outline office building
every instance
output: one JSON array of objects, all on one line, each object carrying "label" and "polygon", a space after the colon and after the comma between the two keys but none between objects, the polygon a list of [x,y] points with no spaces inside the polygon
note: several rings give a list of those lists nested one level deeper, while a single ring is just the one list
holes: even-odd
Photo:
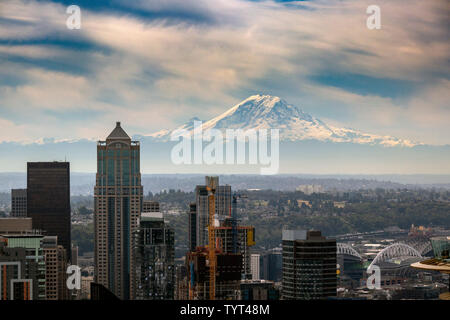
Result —
[{"label": "office building", "polygon": [[70,166],[68,162],[29,162],[27,165],[27,216],[32,218],[33,229],[41,231],[43,235],[58,237],[58,243],[66,249],[68,258],[70,259],[71,253],[71,240],[70,177]]},{"label": "office building", "polygon": [[27,190],[25,189],[12,189],[11,192],[11,217],[27,217]]},{"label": "office building", "polygon": [[174,230],[166,224],[161,213],[157,212],[151,212],[149,213],[142,213],[140,219],[139,227],[136,233],[135,250],[135,265],[137,285],[136,286],[136,299],[141,300],[174,300],[175,280],[174,247]]},{"label": "office building", "polygon": [[196,215],[197,217],[196,203],[194,203],[196,202],[190,203],[189,207],[188,218],[188,223],[189,231],[188,229],[189,245],[189,250],[194,252],[197,246],[196,238],[197,234],[196,229]]},{"label": "office building", "polygon": [[46,300],[66,300],[69,298],[69,294],[66,283],[67,279],[66,271],[68,266],[67,261],[66,251],[63,246],[59,245],[56,236],[45,236],[42,240],[42,245],[45,261],[45,265],[46,275],[45,279],[46,289]]},{"label": "office building", "polygon": [[332,297],[336,297],[337,282],[336,265],[337,261],[336,240],[323,238],[320,231],[290,230],[283,230],[282,237],[283,254],[282,283],[282,293],[283,299],[299,299],[303,300],[316,299],[324,299]]},{"label": "office building", "polygon": [[140,142],[131,140],[118,121],[115,128],[106,139],[106,141],[99,141],[97,145],[97,166],[96,185],[94,191],[95,210],[94,215],[95,239],[95,251],[94,255],[95,267],[95,283],[102,285],[120,299],[133,299],[135,290],[135,279],[132,236],[138,227],[138,222],[142,207],[143,189],[141,184],[140,163]]}]

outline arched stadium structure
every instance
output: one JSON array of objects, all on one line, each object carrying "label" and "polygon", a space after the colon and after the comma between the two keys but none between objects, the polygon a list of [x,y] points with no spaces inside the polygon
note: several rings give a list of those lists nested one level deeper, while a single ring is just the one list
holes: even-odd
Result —
[{"label": "arched stadium structure", "polygon": [[362,260],[362,258],[360,254],[353,248],[349,245],[344,243],[337,243],[337,254],[345,254],[347,255],[356,257]]},{"label": "arched stadium structure", "polygon": [[414,248],[404,243],[395,243],[390,245],[379,252],[371,263],[369,268],[375,265],[380,265],[381,263],[390,261],[396,258],[400,260],[408,261],[412,258],[419,259],[423,258],[421,254]]}]

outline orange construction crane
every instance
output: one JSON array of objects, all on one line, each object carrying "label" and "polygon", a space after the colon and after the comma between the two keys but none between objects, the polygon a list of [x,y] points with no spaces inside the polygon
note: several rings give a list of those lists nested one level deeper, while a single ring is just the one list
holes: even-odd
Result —
[{"label": "orange construction crane", "polygon": [[208,195],[209,209],[208,239],[209,259],[209,273],[210,271],[209,280],[209,294],[210,300],[215,300],[215,291],[216,269],[216,248],[214,220],[215,214],[215,193],[218,182],[218,177],[206,177]]}]

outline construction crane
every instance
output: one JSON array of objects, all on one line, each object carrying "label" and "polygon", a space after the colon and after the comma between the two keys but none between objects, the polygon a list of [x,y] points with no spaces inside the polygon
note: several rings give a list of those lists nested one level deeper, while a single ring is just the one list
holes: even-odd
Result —
[{"label": "construction crane", "polygon": [[210,300],[215,300],[215,291],[216,269],[216,248],[214,220],[215,214],[215,193],[218,183],[218,177],[206,177],[206,186],[208,193],[209,215],[208,234],[209,268],[209,294]]}]

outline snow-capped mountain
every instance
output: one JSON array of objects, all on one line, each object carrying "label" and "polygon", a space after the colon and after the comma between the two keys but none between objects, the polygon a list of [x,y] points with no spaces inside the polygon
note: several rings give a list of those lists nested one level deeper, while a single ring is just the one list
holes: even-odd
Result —
[{"label": "snow-capped mountain", "polygon": [[[411,141],[388,136],[364,133],[357,130],[337,127],[325,124],[324,122],[304,112],[299,108],[288,103],[279,97],[267,95],[253,95],[233,107],[217,117],[203,123],[203,130],[213,129],[241,129],[245,130],[252,129],[280,129],[280,139],[286,141],[313,140],[336,142],[348,142],[360,144],[391,146],[401,146],[412,147],[419,144]],[[172,131],[166,129],[147,136],[156,140],[165,141],[169,140]],[[197,118],[192,118],[185,124],[175,129],[176,131],[184,129],[192,132],[194,125],[194,121],[201,121]]]}]

